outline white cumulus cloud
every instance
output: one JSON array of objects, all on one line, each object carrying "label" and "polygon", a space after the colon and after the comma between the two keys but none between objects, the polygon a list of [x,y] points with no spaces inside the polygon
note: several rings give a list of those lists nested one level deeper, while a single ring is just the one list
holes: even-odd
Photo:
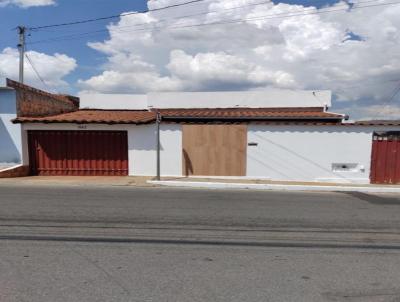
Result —
[{"label": "white cumulus cloud", "polygon": [[31,7],[42,6],[54,5],[57,3],[53,0],[0,0],[0,7],[3,7],[9,5],[14,5],[25,8]]},{"label": "white cumulus cloud", "polygon": [[[122,17],[119,21],[108,26],[110,38],[88,45],[107,57],[107,62],[99,74],[88,79],[80,79],[79,86],[85,90],[104,92],[137,92],[183,90],[191,91],[264,89],[270,87],[301,89],[330,89],[334,92],[336,108],[350,109],[356,117],[366,116],[368,109],[381,104],[388,96],[400,79],[400,5],[390,5],[359,9],[348,9],[346,2],[339,2],[323,8],[308,6],[268,2],[261,5],[259,0],[210,0],[172,9]],[[150,9],[181,3],[177,0],[152,0],[147,3]],[[400,98],[395,98],[390,105],[400,109]],[[320,13],[326,10],[344,9],[333,13]],[[208,23],[220,23],[215,25],[197,26]]]},{"label": "white cumulus cloud", "polygon": [[[50,55],[33,51],[28,51],[27,54],[39,74],[46,84],[45,86],[38,78],[29,62],[25,58],[25,82],[36,87],[47,90],[48,87],[54,90],[67,88],[68,84],[62,79],[67,75],[71,73],[77,66],[76,60],[64,54],[55,53],[54,55]],[[0,77],[6,77],[17,80],[19,76],[19,53],[17,49],[11,48],[5,48],[0,54]]]}]

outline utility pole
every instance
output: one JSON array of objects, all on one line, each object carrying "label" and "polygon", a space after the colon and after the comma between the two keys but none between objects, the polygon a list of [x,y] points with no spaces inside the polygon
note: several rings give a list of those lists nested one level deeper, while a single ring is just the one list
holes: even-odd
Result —
[{"label": "utility pole", "polygon": [[19,63],[19,82],[22,83],[24,82],[24,67],[25,47],[25,41],[26,27],[22,26],[17,26],[19,37],[19,42],[18,47],[20,56]]},{"label": "utility pole", "polygon": [[157,168],[156,166],[157,174],[156,179],[158,182],[161,178],[160,163],[160,151],[161,147],[160,140],[160,131],[161,115],[159,111],[157,111],[156,120],[156,128],[157,146]]}]

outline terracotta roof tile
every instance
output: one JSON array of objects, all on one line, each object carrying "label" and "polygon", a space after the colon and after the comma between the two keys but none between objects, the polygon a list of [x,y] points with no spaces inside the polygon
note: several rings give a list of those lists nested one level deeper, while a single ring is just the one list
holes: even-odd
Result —
[{"label": "terracotta roof tile", "polygon": [[[236,122],[243,118],[249,121],[262,121],[266,120],[275,121],[284,120],[312,121],[316,122],[329,121],[339,122],[343,119],[343,115],[328,112],[324,112],[322,108],[242,108],[214,109],[207,108],[203,109],[166,109],[158,110],[166,121],[187,121],[194,118],[209,121],[225,121]],[[77,111],[50,116],[40,117],[19,117],[13,121],[17,123],[83,123],[114,124],[134,124],[153,123],[156,119],[156,110],[151,111],[137,110],[107,110],[83,109]]]},{"label": "terracotta roof tile", "polygon": [[91,123],[102,124],[143,124],[155,122],[156,116],[155,112],[145,111],[121,110],[87,110],[81,110],[52,116],[40,117],[19,117],[13,121],[16,123],[68,123],[87,124]]},{"label": "terracotta roof tile", "polygon": [[209,119],[226,119],[245,118],[257,120],[258,119],[291,119],[295,118],[302,119],[336,119],[340,120],[344,118],[344,115],[326,112],[321,108],[223,108],[217,109],[205,108],[203,109],[163,109],[159,110],[163,118],[170,119],[181,119],[200,118]]}]

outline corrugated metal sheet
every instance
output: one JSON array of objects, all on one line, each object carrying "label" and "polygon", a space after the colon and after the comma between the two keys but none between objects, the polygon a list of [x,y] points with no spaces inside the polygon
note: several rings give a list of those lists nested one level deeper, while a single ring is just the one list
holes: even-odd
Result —
[{"label": "corrugated metal sheet", "polygon": [[29,143],[30,167],[30,174],[35,175],[54,176],[58,175],[71,176],[121,176],[128,175],[128,151],[127,132],[123,131],[28,131]]},{"label": "corrugated metal sheet", "polygon": [[378,184],[400,184],[400,132],[388,132],[386,133],[375,133],[373,139],[372,157],[371,174],[371,182]]}]

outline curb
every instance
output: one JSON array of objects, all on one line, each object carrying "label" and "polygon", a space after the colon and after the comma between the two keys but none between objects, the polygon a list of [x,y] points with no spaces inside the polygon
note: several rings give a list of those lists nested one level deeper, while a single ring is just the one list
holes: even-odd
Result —
[{"label": "curb", "polygon": [[173,181],[153,181],[151,180],[146,183],[162,186],[171,187],[202,188],[213,189],[241,189],[258,190],[281,191],[297,191],[320,192],[350,192],[373,193],[400,193],[400,187],[364,186],[366,187],[352,186],[330,186],[308,185],[295,185],[273,184],[253,184],[231,183],[202,182]]},{"label": "curb", "polygon": [[18,165],[17,165],[0,170],[0,178],[15,178],[27,176],[29,173],[29,167],[21,164],[20,164]]},{"label": "curb", "polygon": [[0,168],[0,172],[7,172],[12,170],[23,166],[22,164],[17,164],[15,165],[9,166],[4,168]]}]

